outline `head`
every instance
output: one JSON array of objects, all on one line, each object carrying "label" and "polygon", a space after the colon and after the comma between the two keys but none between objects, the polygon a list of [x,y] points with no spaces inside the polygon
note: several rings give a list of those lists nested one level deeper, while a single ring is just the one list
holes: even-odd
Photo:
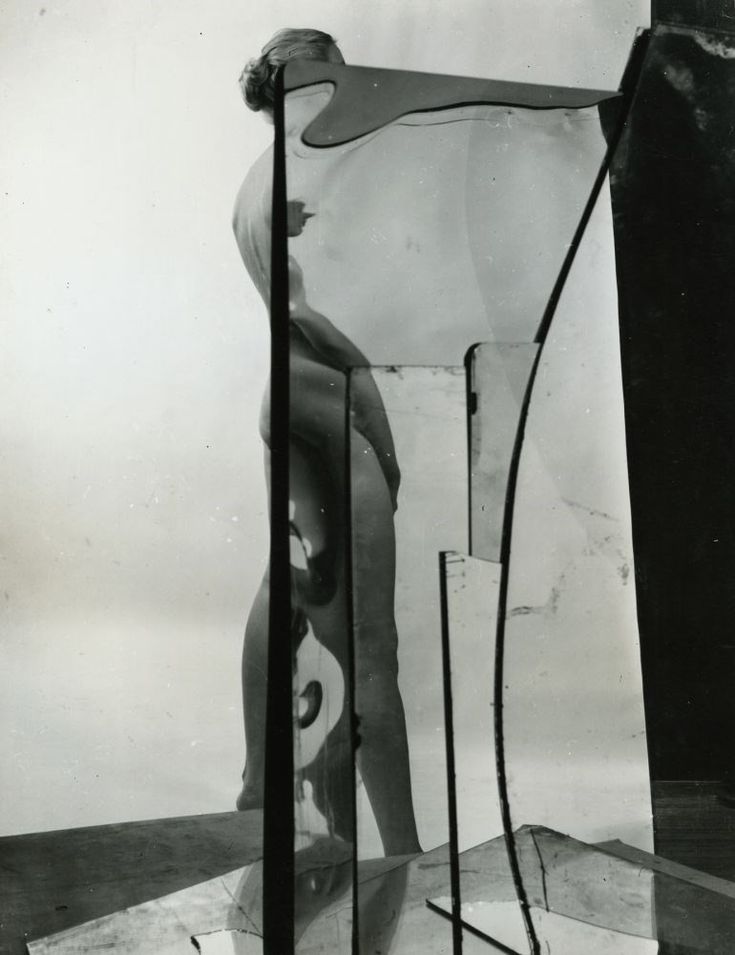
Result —
[{"label": "head", "polygon": [[273,112],[275,80],[276,71],[290,59],[304,57],[330,62],[345,63],[334,39],[329,34],[313,29],[282,29],[275,34],[262,49],[260,57],[249,61],[240,76],[239,81],[243,97],[249,108],[255,111],[263,110],[269,114]]}]

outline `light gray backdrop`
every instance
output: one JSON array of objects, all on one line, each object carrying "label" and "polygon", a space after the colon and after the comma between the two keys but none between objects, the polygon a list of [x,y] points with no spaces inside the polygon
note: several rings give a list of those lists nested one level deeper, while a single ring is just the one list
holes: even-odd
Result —
[{"label": "light gray backdrop", "polygon": [[334,33],[349,63],[615,89],[637,26],[648,24],[648,3],[638,0],[493,0],[373,2],[188,0],[163,4],[148,0],[6,0],[0,6],[0,108],[2,112],[0,317],[3,339],[0,473],[3,601],[0,693],[2,792],[0,832],[8,833],[231,809],[244,753],[240,709],[239,662],[242,628],[267,552],[267,528],[257,415],[268,366],[267,316],[242,267],[230,231],[231,205],[245,171],[270,141],[271,129],[242,105],[235,80],[244,62],[281,26],[314,26]]}]

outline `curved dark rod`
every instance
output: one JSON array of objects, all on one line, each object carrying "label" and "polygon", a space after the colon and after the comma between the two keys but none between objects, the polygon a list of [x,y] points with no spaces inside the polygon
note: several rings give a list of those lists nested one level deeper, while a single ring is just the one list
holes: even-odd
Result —
[{"label": "curved dark rod", "polygon": [[530,400],[542,350],[542,346],[535,356],[523,401],[509,471],[503,520],[500,556],[500,579],[497,610],[493,698],[494,702],[494,730],[496,769],[500,809],[507,852],[512,876],[532,955],[540,955],[540,945],[530,913],[528,898],[523,881],[513,833],[509,802],[504,741],[503,692],[505,638],[505,622],[507,610],[510,546],[519,464]]},{"label": "curved dark rod", "polygon": [[540,955],[540,946],[530,914],[530,908],[522,877],[512,828],[505,758],[503,702],[504,680],[505,630],[509,576],[509,565],[514,511],[520,460],[531,398],[544,345],[563,290],[585,230],[609,170],[612,159],[623,132],[641,71],[649,36],[647,32],[637,38],[622,80],[623,106],[614,130],[608,141],[607,149],[541,320],[535,339],[539,347],[532,366],[520,413],[519,423],[509,469],[500,552],[500,579],[496,626],[494,689],[494,730],[499,800],[508,857],[532,955]]}]

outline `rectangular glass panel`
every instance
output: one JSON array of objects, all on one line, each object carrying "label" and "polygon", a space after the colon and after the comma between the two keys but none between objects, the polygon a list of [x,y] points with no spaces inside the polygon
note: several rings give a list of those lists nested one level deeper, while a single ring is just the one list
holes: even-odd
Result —
[{"label": "rectangular glass panel", "polygon": [[[533,341],[605,149],[594,96],[575,106],[567,93],[535,91],[533,105],[502,105],[501,84],[304,63],[285,71],[316,69],[314,82],[295,81],[286,103],[291,333],[302,338],[314,364],[341,372],[362,365],[351,374],[349,443],[352,618],[354,637],[355,708],[359,723],[357,825],[360,860],[429,847],[447,840],[446,799],[435,783],[443,777],[443,698],[437,558],[440,551],[467,551],[467,441],[464,373],[460,365],[470,345],[484,341],[502,343],[490,360],[483,413],[496,417],[493,440],[471,448],[479,477],[474,499],[493,513],[492,529],[484,540],[482,521],[476,521],[479,550],[496,557],[518,403],[535,356]],[[324,415],[314,420],[333,437]],[[493,451],[495,472],[484,474]]]},{"label": "rectangular glass panel", "polygon": [[494,731],[493,679],[495,659],[495,630],[500,569],[496,563],[477,559],[458,553],[449,553],[445,558],[447,629],[449,649],[453,711],[452,715],[457,809],[458,850],[462,853],[502,834],[503,828],[498,801]]},{"label": "rectangular glass panel", "polygon": [[[446,631],[449,654],[449,672],[445,676],[451,683],[453,744],[459,877],[459,897],[463,922],[477,928],[482,923],[484,934],[525,954],[528,946],[509,860],[498,795],[494,716],[495,635],[500,573],[499,564],[451,552],[444,559]],[[432,899],[436,907],[451,914],[451,898]],[[463,946],[477,947],[481,943],[465,930]],[[517,938],[520,925],[521,943]]]},{"label": "rectangular glass panel", "polygon": [[355,369],[350,376],[351,440],[352,580],[356,678],[355,701],[359,724],[358,854],[361,859],[430,849],[448,840],[439,567],[439,551],[467,544],[466,389],[464,367],[396,367],[387,368]]},{"label": "rectangular glass panel", "polygon": [[[447,547],[467,545],[466,387],[464,367],[402,367],[354,369],[350,376],[351,545],[356,709],[360,740],[358,751],[358,855],[361,862],[385,855],[393,857],[446,845],[449,835],[446,765],[439,553]],[[371,952],[377,925],[383,942],[388,913],[399,910],[397,875],[357,887],[361,946]],[[390,951],[404,952],[409,939],[434,935],[433,946],[443,934],[451,941],[451,926],[422,909],[410,921],[428,921],[426,928],[399,931]]]},{"label": "rectangular glass panel", "polygon": [[[735,921],[735,894],[732,883],[709,878],[704,886],[701,873],[670,865],[663,859],[617,843],[594,847],[542,827],[525,827],[516,834],[520,860],[534,923],[544,952],[559,953],[589,952],[662,953],[669,955],[693,955],[700,952],[724,955],[731,950]],[[496,924],[500,904],[493,902],[473,906],[475,927],[487,930]],[[476,869],[480,873],[486,866],[477,858]]]},{"label": "rectangular glass panel", "polygon": [[523,401],[538,348],[536,344],[496,345],[484,343],[473,349],[470,360],[470,387],[472,398],[470,433],[471,462],[470,469],[470,509],[471,531],[470,548],[473,556],[492,561],[500,561],[503,525],[512,455],[518,432]]},{"label": "rectangular glass panel", "polygon": [[[354,851],[354,781],[352,735],[350,609],[347,591],[347,509],[346,448],[347,402],[345,373],[318,361],[310,344],[294,330],[290,339],[289,504],[291,596],[291,645],[293,657],[295,850],[294,892],[296,953],[302,950],[300,938],[321,910],[344,898],[351,905]],[[330,951],[348,953],[352,946],[350,926],[330,936]]]}]

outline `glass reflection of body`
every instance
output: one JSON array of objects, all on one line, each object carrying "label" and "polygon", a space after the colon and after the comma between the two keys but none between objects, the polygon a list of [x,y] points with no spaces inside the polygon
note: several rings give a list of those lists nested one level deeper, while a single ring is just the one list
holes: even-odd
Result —
[{"label": "glass reflection of body", "polygon": [[[360,713],[358,764],[387,856],[420,852],[412,802],[405,718],[397,681],[397,636],[394,617],[395,561],[394,515],[400,478],[390,429],[380,396],[370,374],[361,374],[350,395],[353,416],[350,430],[353,546],[364,570],[355,575],[355,677]],[[346,638],[349,616],[343,519],[345,435],[346,373],[350,367],[368,365],[366,357],[326,318],[308,307],[299,266],[290,256],[290,500],[292,536],[294,627],[298,641],[309,626],[319,644],[333,654],[347,679]],[[247,759],[237,808],[246,809],[263,806],[263,785],[268,624],[268,576],[266,572],[247,622],[242,668]],[[347,706],[343,709],[315,759],[303,769],[303,777],[311,783],[315,805],[328,821],[331,834],[352,842],[354,797]],[[234,228],[243,261],[267,304],[269,297],[272,148],[256,162],[241,187],[235,209]],[[275,71],[290,58],[303,56],[340,63],[344,61],[331,36],[312,30],[282,30],[263,49],[262,56],[247,65],[240,80],[246,105],[272,119]],[[288,233],[293,239],[309,226],[310,213],[296,197],[288,207]],[[286,139],[300,134],[304,118],[287,111]],[[269,413],[266,399],[260,421],[268,471]]]}]

